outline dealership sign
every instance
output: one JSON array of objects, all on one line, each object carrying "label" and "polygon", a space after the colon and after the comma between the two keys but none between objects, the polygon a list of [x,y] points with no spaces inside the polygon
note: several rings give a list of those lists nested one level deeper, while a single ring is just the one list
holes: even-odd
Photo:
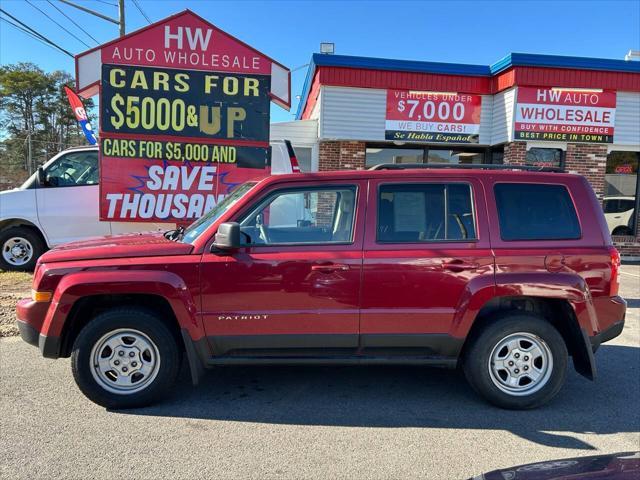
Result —
[{"label": "dealership sign", "polygon": [[514,137],[518,140],[532,140],[576,142],[613,143],[616,103],[616,92],[607,90],[569,89],[518,87],[514,129]]},{"label": "dealership sign", "polygon": [[385,128],[385,136],[386,140],[405,141],[414,141],[436,143],[479,143],[482,96],[478,95],[438,92],[413,91],[389,89],[387,93]]},{"label": "dealership sign", "polygon": [[290,104],[290,74],[288,69],[220,30],[190,11],[185,11],[76,57],[78,91],[86,96],[100,93],[100,220],[131,221],[170,221],[188,223],[212,208],[237,184],[267,175],[270,161],[269,136],[270,100],[288,108]]}]

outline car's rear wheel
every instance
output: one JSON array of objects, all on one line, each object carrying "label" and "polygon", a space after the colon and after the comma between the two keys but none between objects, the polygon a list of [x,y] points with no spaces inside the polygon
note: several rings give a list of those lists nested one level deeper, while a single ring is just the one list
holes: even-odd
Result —
[{"label": "car's rear wheel", "polygon": [[22,271],[33,270],[39,257],[43,254],[46,248],[44,242],[38,233],[31,228],[18,226],[20,227],[11,227],[0,232],[0,269],[12,271]]},{"label": "car's rear wheel", "polygon": [[107,311],[95,317],[82,329],[73,345],[72,356],[72,369],[75,380],[82,392],[94,402],[105,407],[114,409],[140,407],[148,405],[156,401],[166,394],[175,381],[179,370],[181,355],[176,339],[162,319],[153,312],[138,308],[115,308]]},{"label": "car's rear wheel", "polygon": [[497,317],[486,323],[480,332],[470,339],[471,343],[466,350],[463,362],[464,371],[467,379],[474,389],[490,402],[503,408],[516,409],[526,409],[538,407],[550,401],[560,390],[565,381],[568,359],[567,347],[560,333],[546,320],[530,314],[508,313]]}]

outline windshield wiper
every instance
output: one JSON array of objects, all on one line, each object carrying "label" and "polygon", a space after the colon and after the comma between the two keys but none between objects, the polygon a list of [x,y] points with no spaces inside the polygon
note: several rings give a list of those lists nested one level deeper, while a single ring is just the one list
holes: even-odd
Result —
[{"label": "windshield wiper", "polygon": [[164,232],[163,236],[167,239],[173,241],[178,241],[182,239],[185,230],[183,226],[180,226],[175,229]]}]

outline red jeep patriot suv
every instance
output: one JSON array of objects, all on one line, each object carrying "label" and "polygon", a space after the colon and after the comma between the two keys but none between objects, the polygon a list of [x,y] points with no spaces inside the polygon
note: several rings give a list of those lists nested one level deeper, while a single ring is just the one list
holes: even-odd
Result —
[{"label": "red jeep patriot suv", "polygon": [[22,338],[48,358],[71,357],[72,371],[79,388],[94,402],[110,408],[138,407],[153,402],[173,387],[183,355],[187,360],[194,384],[207,367],[243,364],[373,364],[384,363],[462,367],[471,386],[489,401],[504,408],[534,408],[555,397],[565,381],[569,355],[577,371],[592,380],[595,376],[594,353],[599,345],[621,333],[627,304],[618,294],[619,256],[612,243],[600,205],[585,179],[576,175],[509,168],[404,168],[387,164],[375,170],[283,175],[240,185],[216,207],[188,228],[165,233],[109,237],[61,246],[42,256],[35,270],[32,298],[19,301],[17,312]]}]

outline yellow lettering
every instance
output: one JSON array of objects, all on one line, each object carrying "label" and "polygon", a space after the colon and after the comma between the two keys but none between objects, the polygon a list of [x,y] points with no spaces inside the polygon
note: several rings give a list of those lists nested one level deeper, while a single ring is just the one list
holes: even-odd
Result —
[{"label": "yellow lettering", "polygon": [[208,75],[206,76],[205,77],[205,93],[207,94],[211,93],[211,90],[217,87],[217,81],[220,77],[216,75]]},{"label": "yellow lettering", "polygon": [[109,76],[109,84],[115,88],[122,88],[126,86],[126,84],[123,78],[121,78],[125,76],[125,71],[121,69],[111,69]]},{"label": "yellow lettering", "polygon": [[133,77],[131,83],[131,88],[134,89],[140,87],[145,90],[148,89],[148,85],[143,71],[136,70],[133,75]]},{"label": "yellow lettering", "polygon": [[165,91],[169,91],[169,75],[165,72],[159,72],[155,71],[153,76],[154,84],[153,89],[157,91],[161,89]]},{"label": "yellow lettering", "polygon": [[244,108],[238,107],[229,107],[228,111],[227,124],[227,138],[233,138],[235,129],[234,126],[235,122],[239,122],[246,119],[246,112]]},{"label": "yellow lettering", "polygon": [[175,83],[176,81],[175,90],[178,92],[188,92],[189,90],[189,86],[187,82],[188,79],[189,81],[189,75],[185,73],[179,73],[175,75]]},{"label": "yellow lettering", "polygon": [[259,83],[258,79],[252,78],[248,78],[245,80],[244,89],[244,96],[259,96],[258,87],[259,87]]}]

